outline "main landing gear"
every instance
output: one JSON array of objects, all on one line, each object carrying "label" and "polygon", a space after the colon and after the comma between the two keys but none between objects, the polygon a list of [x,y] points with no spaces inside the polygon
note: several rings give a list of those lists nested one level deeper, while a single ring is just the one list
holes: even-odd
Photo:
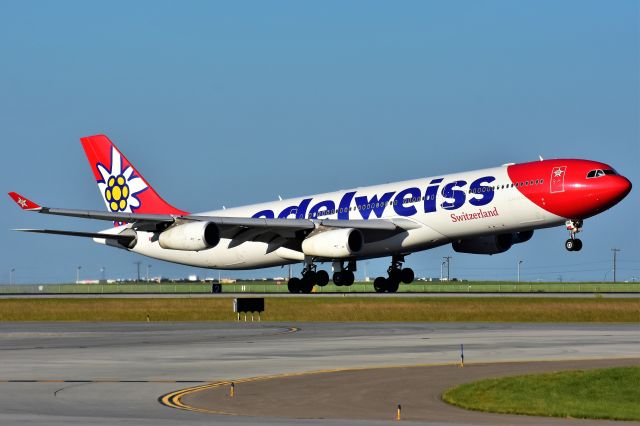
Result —
[{"label": "main landing gear", "polygon": [[[315,284],[322,287],[327,285],[329,281],[329,273],[323,270],[318,270],[312,259],[306,259],[303,269],[301,278],[293,277],[288,281],[288,289],[290,293],[311,293]],[[345,268],[342,261],[333,262],[333,281],[336,286],[350,286],[355,282],[356,261],[349,261]]]},{"label": "main landing gear", "polygon": [[[401,282],[407,284],[413,282],[414,278],[414,273],[412,269],[408,268],[401,268],[404,261],[404,256],[400,255],[393,255],[391,266],[387,269],[388,277],[379,277],[374,280],[374,288],[376,292],[381,293],[385,292],[392,293],[397,291]],[[323,270],[318,270],[312,259],[305,259],[305,263],[303,269],[301,278],[293,277],[288,281],[288,288],[290,293],[311,293],[315,284],[322,287],[327,285],[329,281],[329,274]],[[351,286],[355,281],[356,261],[350,260],[345,267],[342,261],[333,262],[333,281],[336,286]]]},{"label": "main landing gear", "polygon": [[382,277],[377,277],[374,281],[374,288],[377,293],[389,292],[390,293],[397,292],[400,282],[408,284],[414,281],[414,273],[412,269],[408,268],[402,268],[402,262],[404,262],[404,256],[398,255],[393,255],[391,266],[387,269],[388,274],[388,278]]},{"label": "main landing gear", "polygon": [[303,269],[301,278],[293,277],[288,281],[288,289],[290,293],[311,293],[314,285],[324,286],[328,284],[329,276],[327,272],[323,270],[317,270],[312,261],[305,261],[305,265]]},{"label": "main landing gear", "polygon": [[565,248],[569,251],[580,251],[583,245],[580,239],[575,238],[575,235],[580,232],[583,224],[583,220],[578,220],[574,221],[570,220],[566,222],[567,229],[570,233],[570,238],[565,241]]},{"label": "main landing gear", "polygon": [[354,283],[355,279],[356,263],[355,261],[349,261],[347,267],[344,267],[342,262],[333,262],[333,269],[334,271],[332,279],[336,286],[350,286]]}]

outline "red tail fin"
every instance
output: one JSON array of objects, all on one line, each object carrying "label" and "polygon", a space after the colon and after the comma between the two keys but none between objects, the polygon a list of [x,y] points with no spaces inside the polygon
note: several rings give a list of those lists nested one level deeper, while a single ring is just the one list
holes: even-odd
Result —
[{"label": "red tail fin", "polygon": [[116,212],[131,212],[136,213],[185,215],[189,213],[175,208],[162,199],[145,179],[137,171],[112,142],[104,134],[85,137],[80,139],[102,196],[109,211]]}]

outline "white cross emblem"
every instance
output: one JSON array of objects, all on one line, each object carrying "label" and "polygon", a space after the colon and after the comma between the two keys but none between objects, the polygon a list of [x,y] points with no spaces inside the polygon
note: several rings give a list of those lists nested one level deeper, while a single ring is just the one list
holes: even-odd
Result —
[{"label": "white cross emblem", "polygon": [[17,202],[21,207],[26,208],[27,206],[27,201],[25,199],[21,198],[19,198]]}]

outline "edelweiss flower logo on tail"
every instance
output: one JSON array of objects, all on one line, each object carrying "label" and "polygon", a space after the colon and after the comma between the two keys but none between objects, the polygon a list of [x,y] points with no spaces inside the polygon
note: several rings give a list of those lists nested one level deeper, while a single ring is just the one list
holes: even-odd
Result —
[{"label": "edelweiss flower logo on tail", "polygon": [[103,180],[97,182],[100,190],[108,209],[113,212],[132,212],[140,207],[141,203],[137,195],[147,189],[148,187],[140,177],[134,175],[134,169],[129,165],[123,170],[122,167],[122,158],[119,152],[113,146],[111,149],[111,166],[109,170],[102,164],[98,162],[96,166]]}]

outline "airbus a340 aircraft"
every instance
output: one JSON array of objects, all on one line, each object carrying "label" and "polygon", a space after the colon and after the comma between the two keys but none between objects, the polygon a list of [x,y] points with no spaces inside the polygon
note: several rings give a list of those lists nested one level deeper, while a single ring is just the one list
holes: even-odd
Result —
[{"label": "airbus a340 aircraft", "polygon": [[303,262],[302,278],[291,278],[288,284],[290,292],[310,293],[314,284],[325,286],[330,274],[317,268],[317,263],[332,262],[333,282],[337,285],[352,285],[357,260],[390,256],[391,262],[387,277],[375,278],[374,287],[377,292],[396,292],[401,282],[410,283],[414,278],[413,270],[402,267],[406,255],[450,243],[457,252],[490,255],[507,251],[512,245],[529,241],[535,229],[565,225],[570,235],[564,244],[568,251],[580,251],[583,242],[575,237],[582,227],[583,220],[607,210],[625,197],[631,190],[631,182],[606,164],[589,160],[567,159],[543,160],[532,162],[366,187],[194,214],[175,208],[162,199],[105,135],[97,135],[80,139],[106,206],[107,212],[43,207],[14,192],[9,194],[23,210],[49,214],[112,221],[116,227],[95,233],[41,229],[23,229],[19,231],[89,237],[98,242],[166,261],[207,268],[224,269],[252,269]]}]

